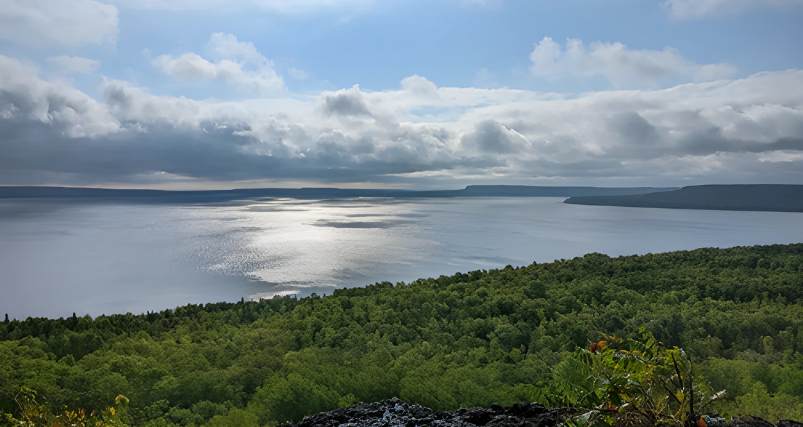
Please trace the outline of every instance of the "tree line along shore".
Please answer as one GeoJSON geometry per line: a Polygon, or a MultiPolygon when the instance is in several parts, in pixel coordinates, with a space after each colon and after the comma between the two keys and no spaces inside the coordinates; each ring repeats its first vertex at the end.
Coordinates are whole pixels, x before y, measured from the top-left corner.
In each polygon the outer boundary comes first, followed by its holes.
{"type": "Polygon", "coordinates": [[[393,398],[439,410],[529,401],[555,406],[577,399],[576,390],[584,384],[581,350],[612,335],[627,340],[646,332],[669,348],[677,347],[694,362],[695,376],[709,390],[727,390],[727,397],[716,402],[712,410],[732,417],[747,413],[773,421],[803,417],[803,244],[684,251],[613,258],[597,253],[555,262],[457,274],[394,284],[384,282],[361,288],[337,289],[332,296],[278,297],[269,300],[189,305],[159,312],[51,319],[33,318],[0,322],[0,411],[19,417],[19,390],[36,390],[38,401],[50,407],[103,412],[120,396],[126,396],[125,423],[137,426],[264,426],[299,420],[304,416],[353,404],[393,398]]]}

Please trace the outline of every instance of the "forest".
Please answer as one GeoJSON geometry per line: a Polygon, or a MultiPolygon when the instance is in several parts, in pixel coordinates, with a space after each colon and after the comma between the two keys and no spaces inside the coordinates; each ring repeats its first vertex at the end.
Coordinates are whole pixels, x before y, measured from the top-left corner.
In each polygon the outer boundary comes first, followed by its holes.
{"type": "Polygon", "coordinates": [[[20,397],[35,392],[38,404],[51,410],[103,412],[124,400],[126,408],[110,413],[126,425],[156,427],[190,426],[231,427],[273,426],[333,408],[394,397],[440,410],[526,401],[569,406],[578,399],[576,389],[585,382],[582,350],[612,336],[627,339],[646,334],[692,359],[698,381],[712,391],[727,390],[714,409],[724,416],[751,414],[776,422],[780,419],[803,420],[803,244],[684,251],[612,258],[598,253],[547,263],[468,272],[395,284],[384,282],[362,288],[338,289],[332,295],[193,305],[158,312],[49,319],[6,320],[0,323],[0,412],[20,417],[20,397]]]}

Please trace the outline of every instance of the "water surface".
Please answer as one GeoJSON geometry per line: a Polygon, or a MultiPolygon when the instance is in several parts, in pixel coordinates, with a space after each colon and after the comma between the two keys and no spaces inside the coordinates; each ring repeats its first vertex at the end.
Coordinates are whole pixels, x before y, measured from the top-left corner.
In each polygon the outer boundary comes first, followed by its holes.
{"type": "Polygon", "coordinates": [[[452,199],[362,199],[327,201],[281,199],[220,206],[184,206],[64,203],[42,200],[0,200],[0,313],[8,313],[10,317],[92,315],[159,310],[185,304],[271,297],[278,294],[331,294],[334,288],[361,286],[379,281],[407,281],[474,270],[526,265],[598,252],[614,256],[710,247],[803,242],[803,214],[794,213],[675,210],[568,205],[560,198],[456,198],[452,199]]]}

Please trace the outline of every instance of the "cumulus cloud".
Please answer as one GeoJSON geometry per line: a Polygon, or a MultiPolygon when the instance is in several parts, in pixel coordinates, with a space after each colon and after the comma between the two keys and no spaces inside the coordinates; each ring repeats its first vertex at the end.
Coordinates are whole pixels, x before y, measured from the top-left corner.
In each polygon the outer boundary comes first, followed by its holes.
{"type": "Polygon", "coordinates": [[[120,131],[120,122],[108,112],[106,108],[82,92],[60,83],[49,83],[38,78],[36,70],[19,62],[18,60],[0,55],[0,117],[5,125],[12,124],[23,127],[28,124],[37,124],[46,125],[58,140],[60,137],[75,138],[104,136],[120,131]]]}
{"type": "Polygon", "coordinates": [[[731,77],[736,71],[734,66],[727,64],[700,65],[683,57],[678,50],[668,47],[662,50],[631,50],[621,43],[593,42],[587,46],[579,39],[567,39],[565,50],[550,37],[546,37],[537,44],[529,57],[532,62],[531,71],[533,75],[550,79],[569,78],[587,78],[595,76],[602,76],[609,80],[615,87],[656,87],[666,82],[685,81],[708,81],[731,77]]]}
{"type": "Polygon", "coordinates": [[[405,91],[417,97],[432,98],[438,98],[439,94],[437,86],[426,78],[416,75],[406,78],[401,81],[401,85],[405,91]]]}
{"type": "Polygon", "coordinates": [[[174,79],[182,82],[220,80],[227,84],[237,86],[245,91],[258,95],[264,95],[279,92],[285,89],[284,81],[275,71],[272,62],[263,55],[249,42],[239,42],[235,36],[230,34],[216,33],[211,36],[206,48],[215,62],[210,61],[195,53],[189,52],[174,58],[170,55],[161,55],[152,60],[152,64],[174,79]]]}
{"type": "Polygon", "coordinates": [[[343,90],[330,94],[325,94],[323,109],[326,114],[338,116],[371,117],[372,114],[365,102],[358,85],[356,85],[348,90],[343,90]]]}
{"type": "Polygon", "coordinates": [[[469,149],[475,149],[483,153],[498,154],[508,154],[520,152],[530,147],[529,142],[519,133],[504,126],[493,120],[487,120],[477,124],[472,132],[466,133],[461,140],[462,145],[469,149]]]}
{"type": "Polygon", "coordinates": [[[87,44],[115,43],[118,32],[118,11],[115,6],[92,0],[3,0],[0,9],[0,39],[26,46],[77,46],[87,44]]]}
{"type": "MultiPolygon", "coordinates": [[[[180,81],[199,80],[210,80],[218,77],[218,65],[210,62],[195,53],[185,53],[175,59],[169,55],[161,55],[153,60],[151,64],[160,69],[166,74],[180,81]]],[[[233,64],[235,68],[240,68],[235,64],[233,64]]],[[[220,67],[225,69],[225,65],[220,67]]]]}
{"type": "MultiPolygon", "coordinates": [[[[707,181],[770,179],[777,182],[803,182],[803,71],[767,72],[741,79],[691,83],[660,90],[600,91],[574,97],[517,90],[438,87],[419,75],[405,79],[397,90],[370,92],[357,87],[322,94],[312,99],[269,98],[227,102],[155,95],[124,81],[108,80],[101,86],[102,99],[97,101],[66,84],[43,81],[34,70],[13,59],[0,56],[0,184],[63,184],[164,182],[169,180],[228,181],[271,179],[328,182],[406,182],[440,176],[459,178],[481,177],[520,182],[535,177],[592,182],[681,182],[689,178],[707,181]]],[[[251,54],[246,48],[233,59],[239,60],[251,54]]]]}
{"type": "Polygon", "coordinates": [[[797,6],[803,5],[803,0],[667,0],[664,4],[672,18],[679,19],[692,19],[715,15],[731,14],[741,12],[751,8],[766,7],[780,7],[778,8],[797,6]]]}
{"type": "Polygon", "coordinates": [[[100,61],[82,57],[62,55],[61,56],[49,57],[46,60],[57,73],[64,74],[78,73],[83,74],[90,74],[97,70],[100,65],[100,61]]]}

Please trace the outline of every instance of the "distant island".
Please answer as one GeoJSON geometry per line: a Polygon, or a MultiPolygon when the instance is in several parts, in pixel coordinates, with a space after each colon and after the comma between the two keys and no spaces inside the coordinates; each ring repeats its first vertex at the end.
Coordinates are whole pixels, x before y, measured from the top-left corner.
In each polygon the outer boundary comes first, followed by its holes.
{"type": "Polygon", "coordinates": [[[634,187],[570,187],[548,186],[486,185],[473,185],[461,190],[430,190],[426,191],[381,189],[299,188],[272,188],[196,191],[176,191],[113,189],[65,187],[29,186],[16,186],[0,187],[0,199],[9,198],[22,198],[83,199],[148,203],[216,203],[237,200],[248,200],[278,198],[311,199],[340,199],[366,197],[397,198],[443,198],[466,197],[563,197],[631,195],[675,190],[678,188],[634,187]]]}
{"type": "Polygon", "coordinates": [[[752,211],[803,212],[803,185],[705,185],[684,187],[678,190],[638,194],[622,195],[594,195],[572,196],[564,202],[568,204],[585,205],[653,208],[717,210],[752,211]]]}

